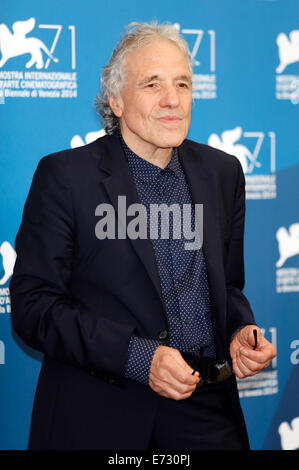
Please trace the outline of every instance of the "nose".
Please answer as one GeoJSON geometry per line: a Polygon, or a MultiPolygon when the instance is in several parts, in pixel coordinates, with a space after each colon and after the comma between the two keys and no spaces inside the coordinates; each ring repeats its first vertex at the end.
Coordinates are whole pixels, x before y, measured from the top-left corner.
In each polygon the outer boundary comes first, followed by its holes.
{"type": "Polygon", "coordinates": [[[160,106],[162,107],[166,107],[173,108],[178,106],[179,104],[179,96],[178,91],[175,86],[171,84],[164,86],[162,92],[160,100],[160,106]]]}

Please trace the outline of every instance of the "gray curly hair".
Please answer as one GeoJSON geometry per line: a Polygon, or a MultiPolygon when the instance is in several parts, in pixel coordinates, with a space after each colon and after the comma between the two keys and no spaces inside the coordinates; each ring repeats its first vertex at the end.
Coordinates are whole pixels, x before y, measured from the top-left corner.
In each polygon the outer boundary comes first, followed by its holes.
{"type": "Polygon", "coordinates": [[[176,44],[186,57],[191,72],[192,74],[192,65],[191,56],[186,41],[179,32],[179,26],[176,24],[165,23],[160,25],[156,20],[150,23],[142,23],[132,22],[126,27],[127,31],[119,42],[110,59],[109,63],[103,69],[101,79],[100,91],[96,98],[96,110],[101,117],[103,122],[103,126],[107,134],[113,134],[119,125],[119,119],[115,115],[109,105],[107,92],[111,95],[118,96],[125,83],[124,60],[127,53],[137,50],[151,43],[158,37],[170,40],[176,44]]]}

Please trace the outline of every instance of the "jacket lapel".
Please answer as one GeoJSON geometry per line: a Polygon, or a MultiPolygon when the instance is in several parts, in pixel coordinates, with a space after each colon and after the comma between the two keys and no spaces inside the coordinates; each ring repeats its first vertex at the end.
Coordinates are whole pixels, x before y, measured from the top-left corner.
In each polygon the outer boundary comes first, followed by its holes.
{"type": "MultiPolygon", "coordinates": [[[[99,160],[99,166],[102,171],[106,172],[107,176],[102,180],[101,184],[103,184],[105,189],[117,215],[118,215],[118,196],[126,196],[126,209],[132,204],[138,203],[141,204],[125,155],[117,135],[111,136],[106,136],[98,140],[101,144],[101,157],[99,160]]],[[[134,240],[128,237],[127,238],[143,264],[150,278],[153,283],[162,302],[164,305],[162,294],[158,270],[156,264],[155,255],[152,243],[149,238],[145,239],[138,238],[134,240]]],[[[100,155],[94,155],[98,158],[100,155]]]]}
{"type": "Polygon", "coordinates": [[[201,158],[201,155],[190,146],[183,143],[179,150],[180,161],[183,167],[190,190],[194,204],[203,204],[203,243],[202,247],[205,259],[210,288],[210,294],[213,312],[218,318],[218,325],[221,325],[222,331],[225,331],[225,315],[222,314],[225,308],[223,304],[226,294],[224,287],[225,285],[225,275],[223,267],[222,248],[220,236],[219,216],[218,193],[218,186],[215,172],[209,166],[205,165],[205,159],[201,158]]]}

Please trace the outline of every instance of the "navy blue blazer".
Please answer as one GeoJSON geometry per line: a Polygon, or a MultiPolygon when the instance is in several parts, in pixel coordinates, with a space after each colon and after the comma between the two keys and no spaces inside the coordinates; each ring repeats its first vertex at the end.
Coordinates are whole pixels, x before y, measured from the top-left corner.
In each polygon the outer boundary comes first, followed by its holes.
{"type": "MultiPolygon", "coordinates": [[[[107,447],[112,438],[116,448],[138,448],[143,446],[149,435],[159,397],[151,388],[125,378],[124,373],[131,333],[168,345],[168,325],[152,243],[150,239],[97,239],[94,229],[99,218],[95,214],[96,207],[102,203],[113,204],[117,211],[118,195],[125,195],[127,205],[140,202],[127,162],[117,135],[103,137],[85,146],[52,154],[41,159],[35,172],[15,242],[17,257],[10,285],[13,328],[26,344],[44,353],[44,357],[34,402],[29,448],[85,448],[94,449],[107,447]],[[128,432],[128,421],[134,423],[134,432],[128,432]]],[[[255,322],[251,307],[242,292],[244,286],[243,241],[245,206],[245,191],[244,176],[238,159],[208,146],[185,140],[179,148],[179,157],[187,178],[194,203],[203,204],[203,248],[206,260],[211,297],[213,321],[217,358],[229,360],[229,340],[233,331],[240,326],[255,322]]],[[[245,425],[239,401],[235,377],[231,377],[226,382],[244,439],[248,443],[245,425]]]]}

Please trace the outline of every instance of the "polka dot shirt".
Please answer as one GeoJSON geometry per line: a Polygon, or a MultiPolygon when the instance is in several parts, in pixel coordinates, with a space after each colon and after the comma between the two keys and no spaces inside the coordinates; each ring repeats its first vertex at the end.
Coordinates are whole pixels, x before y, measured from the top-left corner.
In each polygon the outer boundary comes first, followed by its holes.
{"type": "MultiPolygon", "coordinates": [[[[193,240],[185,237],[183,226],[183,217],[181,217],[181,227],[178,227],[179,218],[169,216],[169,237],[161,232],[163,224],[163,214],[157,218],[151,217],[152,204],[175,204],[179,206],[183,215],[183,204],[189,205],[189,212],[191,216],[191,231],[195,230],[195,214],[190,192],[183,170],[180,164],[177,148],[167,166],[163,169],[138,156],[130,150],[119,133],[121,141],[137,190],[140,201],[147,209],[147,224],[148,230],[156,230],[156,235],[151,236],[156,259],[169,327],[169,346],[192,355],[198,355],[200,347],[204,347],[204,356],[215,357],[215,351],[210,308],[210,299],[205,260],[202,249],[184,249],[193,240]],[[158,221],[158,227],[149,224],[154,220],[158,221]]],[[[126,365],[125,376],[147,385],[151,363],[156,349],[161,343],[157,340],[139,337],[133,334],[129,343],[128,359],[126,365]]]]}

